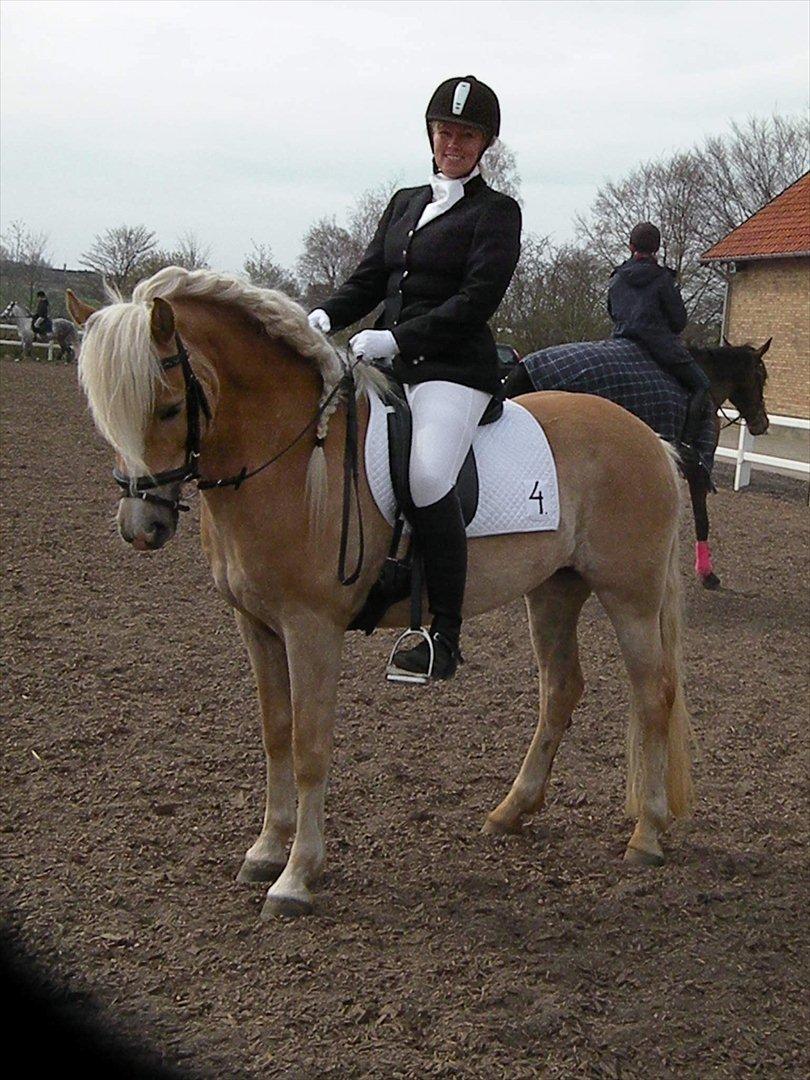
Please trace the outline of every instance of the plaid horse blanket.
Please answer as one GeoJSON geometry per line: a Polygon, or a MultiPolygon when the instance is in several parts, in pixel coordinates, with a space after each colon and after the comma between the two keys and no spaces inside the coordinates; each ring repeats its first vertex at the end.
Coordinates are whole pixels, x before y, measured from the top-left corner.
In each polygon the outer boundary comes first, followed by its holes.
{"type": "MultiPolygon", "coordinates": [[[[677,445],[684,425],[688,393],[674,377],[658,365],[641,347],[631,340],[618,338],[594,342],[579,342],[550,347],[526,356],[523,361],[535,390],[559,390],[587,393],[606,398],[623,407],[643,421],[665,440],[677,445]]],[[[715,444],[715,418],[712,403],[708,401],[705,421],[696,447],[709,467],[713,464],[715,444]]]]}

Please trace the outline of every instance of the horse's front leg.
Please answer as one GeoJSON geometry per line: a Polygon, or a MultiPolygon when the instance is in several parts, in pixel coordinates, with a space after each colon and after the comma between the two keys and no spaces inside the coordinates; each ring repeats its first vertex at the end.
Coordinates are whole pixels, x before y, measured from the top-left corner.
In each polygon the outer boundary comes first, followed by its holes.
{"type": "Polygon", "coordinates": [[[293,762],[298,801],[295,837],[285,869],[269,891],[262,912],[262,918],[308,914],[312,912],[312,899],[309,887],[321,872],[325,857],[324,832],[324,802],[332,749],[337,686],[344,635],[343,629],[331,625],[313,613],[297,620],[295,626],[284,634],[289,668],[292,706],[293,762]]]}
{"type": "Polygon", "coordinates": [[[236,621],[248,651],[257,686],[262,716],[262,731],[266,762],[266,800],[264,820],[260,835],[247,852],[237,878],[239,882],[248,883],[274,881],[283,870],[287,857],[287,848],[295,830],[295,791],[292,756],[290,692],[286,651],[282,640],[263,624],[237,611],[236,621]]]}
{"type": "Polygon", "coordinates": [[[709,484],[703,471],[696,467],[690,467],[686,475],[693,512],[696,538],[695,553],[695,571],[706,589],[718,589],[721,580],[714,573],[711,550],[708,542],[709,530],[709,523],[707,509],[707,497],[709,490],[709,484]]]}

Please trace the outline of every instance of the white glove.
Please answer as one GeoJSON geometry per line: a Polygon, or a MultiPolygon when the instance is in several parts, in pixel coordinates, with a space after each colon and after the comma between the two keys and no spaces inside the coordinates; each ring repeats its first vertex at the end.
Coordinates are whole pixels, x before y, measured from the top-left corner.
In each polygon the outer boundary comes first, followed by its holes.
{"type": "Polygon", "coordinates": [[[327,313],[322,309],[315,309],[309,313],[307,317],[309,324],[312,328],[320,331],[325,334],[329,333],[331,329],[331,320],[327,313]]]}
{"type": "Polygon", "coordinates": [[[368,361],[383,361],[390,365],[391,360],[398,354],[398,346],[393,334],[388,330],[373,330],[367,329],[360,332],[350,339],[349,345],[354,355],[358,359],[363,358],[368,361]]]}

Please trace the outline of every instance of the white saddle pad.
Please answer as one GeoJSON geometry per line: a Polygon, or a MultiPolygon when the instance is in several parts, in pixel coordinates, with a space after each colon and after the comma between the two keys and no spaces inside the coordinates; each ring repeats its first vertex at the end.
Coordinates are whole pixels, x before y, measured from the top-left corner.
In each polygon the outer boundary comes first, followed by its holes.
{"type": "MultiPolygon", "coordinates": [[[[474,517],[467,527],[467,536],[478,537],[510,533],[555,530],[559,524],[559,500],[556,468],[548,441],[541,426],[527,410],[512,401],[505,401],[503,415],[497,422],[478,428],[473,444],[478,474],[479,490],[478,506],[474,517]]],[[[370,396],[370,417],[365,446],[365,465],[370,488],[379,509],[388,523],[393,525],[396,506],[390,475],[387,430],[387,406],[373,391],[370,396]]]]}

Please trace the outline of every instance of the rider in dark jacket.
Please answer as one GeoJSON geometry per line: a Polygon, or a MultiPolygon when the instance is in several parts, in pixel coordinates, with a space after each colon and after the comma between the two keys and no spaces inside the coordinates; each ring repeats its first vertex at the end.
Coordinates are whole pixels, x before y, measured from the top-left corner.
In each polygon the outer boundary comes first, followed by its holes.
{"type": "Polygon", "coordinates": [[[46,294],[41,290],[37,292],[37,305],[32,317],[32,329],[34,333],[47,333],[51,328],[51,322],[49,316],[49,303],[46,294]]]}
{"type": "Polygon", "coordinates": [[[681,442],[692,448],[704,421],[710,380],[679,339],[687,324],[688,316],[672,269],[659,264],[655,256],[660,246],[660,231],[651,223],[641,223],[632,230],[629,240],[631,257],[613,271],[608,292],[608,311],[614,325],[613,336],[633,339],[688,390],[690,398],[681,442]]]}

